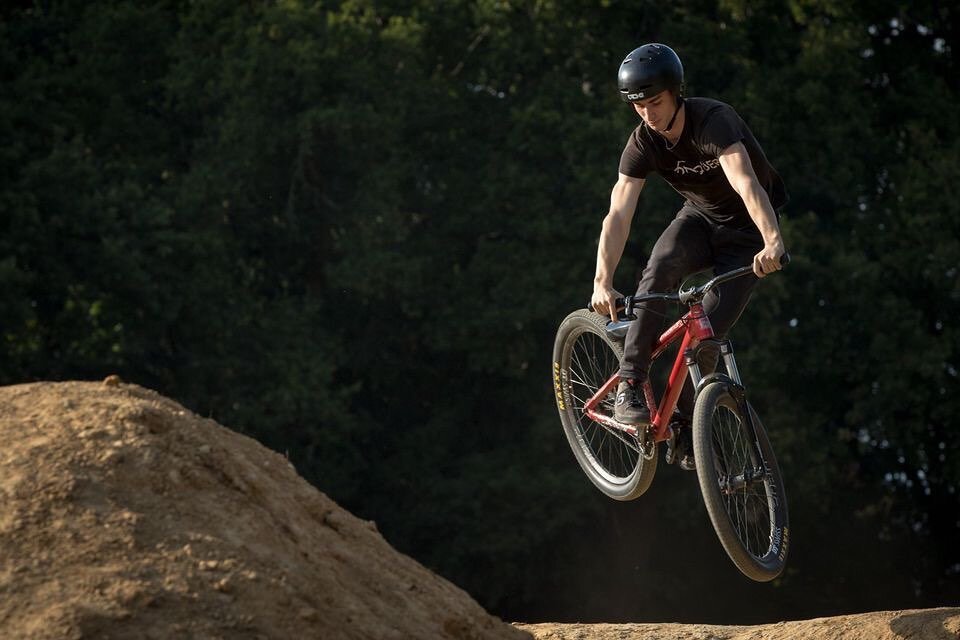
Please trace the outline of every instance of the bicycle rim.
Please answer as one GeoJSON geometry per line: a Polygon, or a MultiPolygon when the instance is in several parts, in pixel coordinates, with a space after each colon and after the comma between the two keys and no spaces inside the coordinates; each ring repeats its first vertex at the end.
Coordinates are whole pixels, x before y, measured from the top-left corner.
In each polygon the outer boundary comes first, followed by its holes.
{"type": "Polygon", "coordinates": [[[748,433],[748,429],[735,406],[731,397],[727,396],[717,406],[712,416],[711,423],[715,471],[724,509],[743,547],[750,555],[759,560],[767,556],[771,551],[775,526],[776,495],[772,488],[773,479],[767,473],[760,479],[745,481],[744,478],[763,471],[763,461],[757,460],[748,433]]]}
{"type": "MultiPolygon", "coordinates": [[[[569,391],[580,443],[583,451],[595,472],[612,484],[625,484],[637,472],[642,454],[637,441],[630,435],[605,426],[589,418],[584,411],[585,404],[620,367],[619,356],[600,336],[582,328],[571,335],[565,350],[563,366],[569,371],[569,391]]],[[[594,408],[606,414],[612,415],[615,401],[615,389],[594,408]]]]}
{"type": "Polygon", "coordinates": [[[789,542],[787,505],[781,475],[768,438],[758,417],[746,401],[738,402],[735,396],[741,393],[727,383],[718,381],[709,384],[698,393],[693,422],[697,475],[707,511],[721,544],[733,562],[744,575],[756,581],[769,581],[780,575],[785,565],[789,542]],[[744,411],[749,411],[750,423],[746,422],[744,411]]]}

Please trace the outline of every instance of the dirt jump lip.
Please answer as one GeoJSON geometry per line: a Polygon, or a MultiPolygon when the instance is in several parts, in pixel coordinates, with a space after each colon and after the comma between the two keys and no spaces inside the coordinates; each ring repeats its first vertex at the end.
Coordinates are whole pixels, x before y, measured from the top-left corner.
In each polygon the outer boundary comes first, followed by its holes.
{"type": "Polygon", "coordinates": [[[102,382],[37,383],[0,388],[0,558],[0,638],[272,638],[472,638],[482,640],[530,638],[528,634],[488,614],[466,593],[388,545],[371,522],[358,519],[297,475],[286,458],[154,392],[111,377],[102,382]]]}

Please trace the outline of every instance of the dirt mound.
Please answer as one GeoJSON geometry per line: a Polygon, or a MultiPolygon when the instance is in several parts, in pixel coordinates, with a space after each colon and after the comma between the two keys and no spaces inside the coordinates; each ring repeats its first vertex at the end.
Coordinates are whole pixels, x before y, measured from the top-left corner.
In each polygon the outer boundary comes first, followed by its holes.
{"type": "Polygon", "coordinates": [[[745,627],[686,624],[539,624],[510,626],[487,614],[466,593],[389,547],[372,524],[355,518],[300,478],[283,457],[148,390],[109,379],[103,383],[42,383],[0,388],[0,638],[364,638],[536,638],[544,640],[782,640],[885,640],[902,639],[957,640],[960,636],[960,608],[887,612],[745,627]]]}
{"type": "Polygon", "coordinates": [[[957,640],[960,636],[960,608],[942,608],[938,609],[869,613],[755,626],[724,626],[689,624],[551,624],[517,625],[530,633],[538,640],[818,640],[957,640]]]}
{"type": "Polygon", "coordinates": [[[372,524],[353,517],[299,477],[283,457],[148,390],[109,379],[101,383],[40,383],[0,389],[0,638],[91,638],[523,638],[529,636],[489,615],[464,592],[391,548],[372,524]]]}

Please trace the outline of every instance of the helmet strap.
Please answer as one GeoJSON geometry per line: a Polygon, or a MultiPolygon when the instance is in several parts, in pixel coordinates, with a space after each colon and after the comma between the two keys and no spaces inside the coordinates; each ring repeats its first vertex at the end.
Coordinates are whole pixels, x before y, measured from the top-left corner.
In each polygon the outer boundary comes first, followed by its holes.
{"type": "Polygon", "coordinates": [[[671,119],[665,129],[667,132],[671,131],[673,125],[675,121],[681,107],[683,103],[683,98],[678,95],[677,98],[677,105],[673,115],[671,119]]]}

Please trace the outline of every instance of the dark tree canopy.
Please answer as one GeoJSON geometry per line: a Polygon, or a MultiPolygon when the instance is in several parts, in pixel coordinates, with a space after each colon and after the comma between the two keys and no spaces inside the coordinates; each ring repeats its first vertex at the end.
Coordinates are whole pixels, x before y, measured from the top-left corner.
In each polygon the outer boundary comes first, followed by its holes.
{"type": "MultiPolygon", "coordinates": [[[[194,2],[99,0],[21,3],[0,10],[0,132],[0,377],[3,383],[109,375],[152,387],[289,455],[302,474],[358,515],[374,519],[391,543],[465,588],[494,612],[509,619],[758,621],[863,610],[944,604],[960,598],[960,384],[960,135],[956,7],[948,3],[705,0],[684,3],[548,0],[194,2]],[[668,42],[684,60],[689,93],[729,101],[749,124],[791,191],[781,222],[794,263],[762,284],[734,333],[741,368],[780,457],[791,501],[794,546],[787,573],[772,585],[748,584],[731,566],[714,537],[691,476],[663,467],[650,493],[633,504],[607,502],[581,476],[560,429],[552,399],[548,359],[557,323],[589,298],[599,232],[623,143],[638,121],[617,97],[615,73],[623,54],[646,41],[668,42]]],[[[616,285],[626,291],[680,200],[654,179],[643,194],[616,285]]]]}

